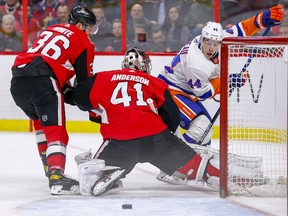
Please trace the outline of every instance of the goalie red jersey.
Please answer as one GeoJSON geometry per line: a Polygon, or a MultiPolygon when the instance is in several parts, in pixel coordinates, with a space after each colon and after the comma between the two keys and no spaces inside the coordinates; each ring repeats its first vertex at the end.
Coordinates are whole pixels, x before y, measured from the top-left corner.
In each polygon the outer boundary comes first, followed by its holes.
{"type": "Polygon", "coordinates": [[[74,100],[81,110],[92,110],[101,115],[101,133],[105,139],[113,138],[119,140],[126,140],[154,135],[163,131],[168,127],[173,131],[179,124],[177,113],[173,112],[170,114],[176,117],[170,117],[169,106],[175,108],[173,103],[169,103],[170,95],[167,89],[167,84],[157,78],[143,72],[126,68],[126,69],[102,72],[96,74],[92,77],[78,84],[74,93],[74,100]],[[154,112],[146,101],[152,99],[157,110],[158,107],[159,115],[154,112]],[[169,123],[168,121],[164,123],[165,119],[163,112],[170,118],[178,119],[169,123]]]}
{"type": "Polygon", "coordinates": [[[76,74],[77,81],[80,81],[92,75],[92,69],[94,57],[94,45],[86,35],[86,33],[78,28],[74,25],[70,24],[61,24],[57,25],[54,25],[44,30],[38,38],[30,49],[25,53],[18,55],[15,60],[13,67],[18,66],[20,68],[29,63],[37,56],[41,56],[45,62],[49,64],[56,76],[61,86],[76,74]],[[68,69],[67,67],[71,68],[72,65],[75,70],[68,69]]]}

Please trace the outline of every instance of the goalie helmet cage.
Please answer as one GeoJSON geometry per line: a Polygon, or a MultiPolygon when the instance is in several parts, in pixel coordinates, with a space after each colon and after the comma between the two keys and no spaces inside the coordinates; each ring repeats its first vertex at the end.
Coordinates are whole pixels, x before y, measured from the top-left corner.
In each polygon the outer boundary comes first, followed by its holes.
{"type": "Polygon", "coordinates": [[[237,38],[226,38],[222,41],[221,50],[221,89],[220,112],[220,197],[225,197],[231,195],[254,196],[287,196],[287,83],[288,65],[287,67],[288,49],[288,37],[239,37],[237,38]],[[229,74],[238,73],[246,66],[249,73],[249,77],[245,85],[239,89],[235,89],[230,96],[231,89],[229,87],[229,74]],[[243,156],[247,160],[234,160],[228,155],[235,155],[243,156]],[[254,161],[259,162],[257,168],[254,161]]]}

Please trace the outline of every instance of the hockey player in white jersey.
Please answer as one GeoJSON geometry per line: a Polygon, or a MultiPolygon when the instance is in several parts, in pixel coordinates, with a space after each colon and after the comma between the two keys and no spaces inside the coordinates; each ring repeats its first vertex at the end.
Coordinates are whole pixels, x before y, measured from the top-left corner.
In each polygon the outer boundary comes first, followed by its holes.
{"type": "MultiPolygon", "coordinates": [[[[260,28],[264,28],[271,26],[279,25],[283,18],[282,6],[275,6],[235,25],[231,29],[223,30],[221,24],[209,21],[203,28],[201,34],[192,41],[183,47],[175,57],[169,63],[165,65],[158,77],[163,80],[168,84],[172,95],[181,112],[181,120],[180,127],[187,131],[183,135],[184,140],[188,143],[195,144],[200,144],[199,141],[210,122],[211,118],[201,101],[212,98],[216,95],[220,93],[220,75],[219,58],[218,54],[222,39],[225,37],[240,37],[253,36],[260,28]]],[[[230,75],[230,85],[234,88],[239,88],[245,84],[248,72],[246,71],[242,77],[238,76],[239,72],[230,75]]],[[[201,144],[210,146],[213,130],[211,129],[201,144]]]]}

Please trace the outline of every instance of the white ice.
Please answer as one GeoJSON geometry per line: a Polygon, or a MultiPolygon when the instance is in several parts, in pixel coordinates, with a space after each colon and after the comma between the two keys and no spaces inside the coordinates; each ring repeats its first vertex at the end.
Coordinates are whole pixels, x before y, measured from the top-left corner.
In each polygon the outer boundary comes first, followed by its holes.
{"type": "MultiPolygon", "coordinates": [[[[137,165],[133,171],[123,180],[124,188],[116,193],[96,197],[90,196],[54,196],[50,195],[47,178],[44,175],[41,162],[36,150],[35,138],[33,133],[5,133],[3,131],[0,135],[0,215],[4,216],[53,216],[83,216],[97,215],[106,216],[145,216],[195,216],[212,216],[217,215],[250,216],[266,215],[287,216],[287,198],[271,198],[239,197],[231,196],[224,199],[219,197],[219,191],[200,184],[192,184],[184,186],[173,186],[157,181],[155,177],[159,173],[158,169],[146,163],[137,165]],[[132,204],[132,209],[122,209],[121,206],[127,203],[132,204]]],[[[71,177],[78,178],[76,164],[73,159],[75,155],[91,149],[94,153],[102,141],[101,136],[96,134],[70,134],[70,140],[67,152],[66,174],[70,175],[71,177]]]]}

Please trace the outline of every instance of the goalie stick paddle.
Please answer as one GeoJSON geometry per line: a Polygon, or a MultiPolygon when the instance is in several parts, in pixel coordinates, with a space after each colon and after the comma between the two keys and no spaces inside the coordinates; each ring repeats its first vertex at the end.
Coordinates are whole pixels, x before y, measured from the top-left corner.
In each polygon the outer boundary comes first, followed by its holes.
{"type": "MultiPolygon", "coordinates": [[[[197,144],[200,145],[201,145],[204,140],[208,134],[218,117],[220,113],[220,106],[214,115],[211,121],[204,132],[197,144]]],[[[242,76],[249,66],[255,53],[257,52],[257,48],[255,47],[252,52],[248,59],[247,60],[239,74],[239,76],[242,76]]],[[[270,30],[271,26],[268,26],[262,35],[262,36],[266,36],[270,30]]],[[[235,88],[231,88],[229,91],[229,98],[233,92],[235,88]]]]}

